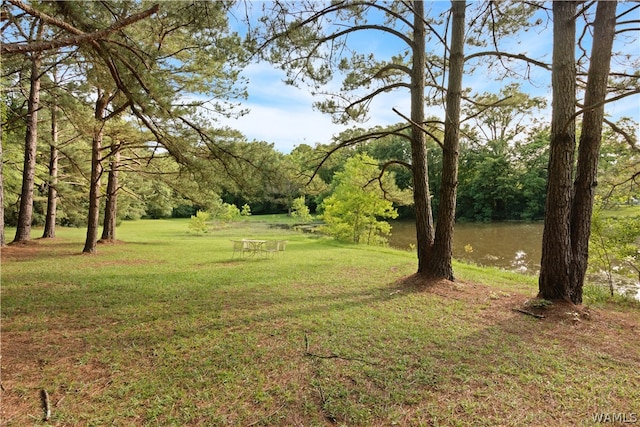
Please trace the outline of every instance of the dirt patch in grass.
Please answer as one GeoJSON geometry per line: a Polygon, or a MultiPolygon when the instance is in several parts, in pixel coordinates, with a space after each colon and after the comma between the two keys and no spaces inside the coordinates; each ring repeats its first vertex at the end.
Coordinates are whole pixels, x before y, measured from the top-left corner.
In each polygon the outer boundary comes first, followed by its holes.
{"type": "Polygon", "coordinates": [[[14,243],[4,247],[0,250],[1,258],[2,262],[9,261],[19,261],[33,259],[40,252],[41,248],[37,241],[30,241],[26,242],[14,243]]]}
{"type": "Polygon", "coordinates": [[[2,262],[11,261],[27,261],[45,258],[60,257],[65,257],[70,255],[81,254],[81,247],[75,242],[59,238],[39,238],[23,242],[11,243],[0,249],[0,254],[2,262]],[[52,246],[56,247],[52,251],[52,246]]]}
{"type": "MultiPolygon", "coordinates": [[[[13,243],[5,247],[0,251],[1,255],[1,260],[3,263],[13,261],[21,262],[49,258],[62,258],[70,256],[81,258],[84,257],[91,262],[96,262],[92,266],[93,268],[114,267],[125,265],[138,265],[153,264],[154,260],[148,260],[132,258],[125,260],[121,259],[115,260],[101,260],[93,254],[83,253],[80,246],[73,242],[66,242],[55,239],[35,239],[25,242],[13,243]],[[48,252],[50,243],[55,243],[55,251],[48,252]]],[[[126,242],[118,240],[99,240],[98,244],[102,246],[107,246],[126,245],[126,242]]]]}
{"type": "Polygon", "coordinates": [[[110,372],[103,364],[93,360],[83,360],[82,356],[87,349],[82,339],[70,337],[68,333],[56,329],[35,335],[32,331],[2,332],[2,357],[1,361],[2,377],[2,406],[0,417],[3,426],[35,424],[44,419],[45,410],[41,393],[45,389],[49,396],[49,409],[54,413],[64,406],[83,406],[106,387],[109,381],[110,372]]]}
{"type": "Polygon", "coordinates": [[[400,280],[397,284],[414,292],[423,292],[449,299],[453,299],[478,308],[477,320],[487,324],[514,320],[509,329],[521,334],[531,334],[530,320],[547,325],[543,332],[549,336],[562,337],[563,343],[571,348],[582,344],[591,337],[594,346],[603,346],[622,357],[639,357],[628,352],[629,342],[628,337],[638,333],[640,329],[636,313],[613,310],[608,307],[598,309],[583,305],[577,305],[564,301],[548,301],[532,296],[497,290],[485,284],[461,281],[455,282],[443,279],[434,280],[415,274],[400,280]],[[606,342],[602,342],[602,336],[607,337],[606,342]],[[572,333],[567,333],[567,328],[571,329],[572,333]]]}
{"type": "Polygon", "coordinates": [[[446,298],[450,298],[472,304],[485,304],[490,303],[492,311],[505,312],[513,311],[539,319],[546,319],[550,321],[570,321],[577,322],[590,319],[594,316],[612,313],[608,311],[601,312],[592,310],[589,306],[577,305],[563,301],[556,301],[552,302],[539,299],[533,296],[529,297],[519,293],[507,292],[494,289],[484,284],[462,281],[451,281],[444,279],[432,279],[415,274],[399,280],[398,285],[416,292],[426,292],[446,298]]]}
{"type": "MultiPolygon", "coordinates": [[[[455,316],[463,317],[476,326],[478,332],[465,336],[458,343],[460,349],[469,349],[469,356],[462,350],[459,357],[441,359],[439,368],[452,373],[462,369],[462,382],[456,386],[456,374],[450,377],[446,387],[438,390],[438,402],[462,417],[486,425],[541,425],[547,421],[554,425],[576,425],[590,421],[598,414],[613,410],[636,414],[639,408],[628,395],[640,384],[640,349],[637,339],[640,326],[637,310],[611,305],[596,308],[562,301],[550,302],[516,292],[503,291],[488,285],[461,281],[431,280],[413,275],[401,280],[398,285],[413,292],[461,302],[467,309],[462,310],[455,316]],[[556,398],[558,406],[567,405],[562,411],[549,412],[556,398]],[[524,371],[513,369],[517,365],[532,366],[524,371]],[[478,398],[486,399],[493,403],[482,405],[478,398]],[[574,373],[574,378],[563,377],[570,370],[574,373]],[[466,405],[474,406],[473,415],[469,413],[466,405]],[[523,348],[523,359],[518,356],[518,348],[523,348]],[[541,390],[547,390],[545,399],[541,398],[541,390]],[[517,392],[509,392],[515,385],[517,392]],[[563,385],[557,387],[553,381],[563,385]],[[578,370],[573,365],[582,366],[578,370]]],[[[414,413],[409,419],[416,419],[414,413]]]]}

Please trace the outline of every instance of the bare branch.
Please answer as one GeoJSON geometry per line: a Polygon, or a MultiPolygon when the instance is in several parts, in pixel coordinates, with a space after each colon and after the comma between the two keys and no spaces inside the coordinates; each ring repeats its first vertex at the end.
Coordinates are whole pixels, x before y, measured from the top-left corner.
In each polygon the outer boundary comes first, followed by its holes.
{"type": "Polygon", "coordinates": [[[380,166],[383,172],[389,167],[395,164],[400,165],[410,170],[412,169],[412,165],[406,162],[398,160],[389,160],[380,166]]]}
{"type": "Polygon", "coordinates": [[[566,122],[564,128],[570,125],[571,122],[577,117],[586,112],[599,107],[608,103],[614,102],[619,100],[636,94],[640,94],[640,88],[623,93],[619,95],[588,106],[585,106],[579,103],[577,104],[580,109],[573,114],[566,122]]]}
{"type": "Polygon", "coordinates": [[[390,90],[403,87],[406,88],[410,88],[410,85],[407,83],[397,83],[389,85],[380,88],[357,100],[348,105],[344,110],[347,111],[355,106],[369,101],[374,98],[381,93],[390,91],[390,90]]]}
{"type": "Polygon", "coordinates": [[[634,11],[639,8],[640,8],[640,4],[636,4],[636,5],[621,13],[620,15],[616,16],[616,21],[617,23],[620,19],[622,17],[634,11]]]}
{"type": "Polygon", "coordinates": [[[474,53],[465,57],[464,61],[466,62],[471,59],[478,57],[489,56],[503,57],[507,57],[513,59],[521,60],[526,62],[540,67],[547,70],[551,71],[551,65],[533,59],[528,57],[523,54],[514,54],[505,52],[495,51],[485,51],[474,53]]]}
{"type": "Polygon", "coordinates": [[[612,197],[618,187],[621,187],[631,183],[632,184],[637,183],[640,179],[640,171],[637,171],[637,164],[635,164],[636,170],[632,175],[625,179],[621,181],[617,182],[608,182],[610,188],[606,195],[602,198],[606,200],[612,197]]]}
{"type": "Polygon", "coordinates": [[[441,142],[439,138],[423,127],[424,126],[415,122],[410,118],[401,113],[394,107],[393,106],[392,111],[393,111],[401,117],[413,125],[417,127],[434,140],[440,147],[440,148],[444,149],[443,143],[441,142]]]}
{"type": "Polygon", "coordinates": [[[603,121],[616,133],[622,136],[628,144],[631,150],[640,151],[640,149],[636,146],[636,142],[634,137],[625,131],[616,124],[604,117],[603,121]]]}

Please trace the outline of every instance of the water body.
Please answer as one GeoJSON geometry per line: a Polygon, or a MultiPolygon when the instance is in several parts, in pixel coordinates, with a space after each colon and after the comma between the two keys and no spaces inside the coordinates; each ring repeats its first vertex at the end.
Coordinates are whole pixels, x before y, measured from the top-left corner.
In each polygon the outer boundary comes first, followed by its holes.
{"type": "MultiPolygon", "coordinates": [[[[484,266],[493,266],[505,269],[531,274],[537,274],[540,266],[543,223],[501,222],[499,223],[459,223],[455,225],[453,248],[453,255],[455,259],[465,261],[484,266]]],[[[389,246],[400,249],[409,249],[416,244],[415,225],[413,221],[392,221],[392,234],[389,240],[389,246]]]]}
{"type": "MultiPolygon", "coordinates": [[[[455,225],[453,244],[453,257],[457,260],[464,261],[483,266],[491,266],[527,274],[538,275],[540,267],[543,223],[500,222],[498,223],[459,223],[455,225]]],[[[389,239],[389,246],[400,249],[410,249],[416,245],[415,223],[411,221],[390,221],[392,228],[392,234],[389,239]]],[[[631,289],[637,299],[640,299],[640,287],[626,282],[620,291],[631,289]]]]}

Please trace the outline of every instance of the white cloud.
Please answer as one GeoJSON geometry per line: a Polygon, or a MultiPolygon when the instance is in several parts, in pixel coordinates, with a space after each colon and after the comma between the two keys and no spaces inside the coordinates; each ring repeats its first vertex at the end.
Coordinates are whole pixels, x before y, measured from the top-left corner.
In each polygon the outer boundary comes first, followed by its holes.
{"type": "MultiPolygon", "coordinates": [[[[237,119],[220,119],[222,124],[238,130],[250,140],[258,140],[273,143],[277,150],[288,154],[298,144],[328,143],[346,128],[354,126],[369,127],[390,125],[401,122],[402,118],[392,111],[393,106],[406,115],[410,115],[410,98],[408,90],[398,90],[377,96],[371,104],[368,123],[346,126],[333,124],[330,116],[313,109],[312,103],[321,99],[314,96],[307,87],[298,88],[284,84],[285,72],[267,63],[250,64],[242,74],[249,79],[249,100],[241,104],[251,112],[237,119]]],[[[508,50],[547,61],[551,60],[551,27],[517,35],[508,46],[508,50]]],[[[547,97],[548,106],[536,115],[544,121],[550,118],[550,87],[551,79],[550,72],[533,66],[528,69],[522,64],[514,61],[513,66],[520,67],[524,75],[518,80],[522,85],[522,90],[533,96],[547,97]]],[[[474,93],[496,92],[510,80],[501,81],[497,77],[499,73],[492,73],[483,67],[473,70],[469,67],[464,77],[463,87],[472,89],[474,93]]],[[[632,116],[636,121],[640,115],[638,95],[607,105],[607,113],[615,119],[623,115],[632,116]]],[[[370,38],[363,41],[369,50],[377,50],[377,44],[383,45],[380,39],[370,38]]],[[[443,105],[427,108],[427,115],[444,116],[443,105]]],[[[340,82],[338,78],[324,90],[339,93],[340,82]]]]}
{"type": "Polygon", "coordinates": [[[245,104],[251,110],[248,114],[239,118],[222,122],[227,125],[242,132],[250,140],[258,140],[273,143],[276,150],[287,153],[300,144],[314,145],[316,143],[329,143],[332,137],[342,131],[345,128],[332,123],[330,117],[319,112],[312,110],[311,105],[305,106],[284,105],[276,106],[263,105],[252,103],[245,104]]]}
{"type": "MultiPolygon", "coordinates": [[[[252,65],[245,70],[244,74],[249,80],[249,100],[242,105],[251,111],[246,115],[237,119],[220,119],[222,124],[238,130],[250,140],[258,140],[273,143],[276,149],[284,153],[290,152],[296,145],[303,144],[328,143],[342,131],[352,126],[340,125],[333,123],[330,116],[313,109],[312,103],[322,99],[314,96],[309,89],[293,87],[284,83],[284,73],[268,64],[262,63],[252,65]]],[[[386,125],[396,123],[403,120],[391,110],[395,107],[408,115],[410,105],[408,92],[399,91],[380,96],[371,104],[370,118],[364,126],[386,125]]],[[[328,90],[338,91],[339,82],[328,90]]]]}

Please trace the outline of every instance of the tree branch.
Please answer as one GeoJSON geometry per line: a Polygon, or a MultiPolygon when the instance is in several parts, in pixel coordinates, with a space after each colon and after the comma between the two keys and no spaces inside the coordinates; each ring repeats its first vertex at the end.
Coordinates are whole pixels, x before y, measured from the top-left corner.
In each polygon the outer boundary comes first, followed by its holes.
{"type": "Polygon", "coordinates": [[[392,111],[393,111],[401,117],[413,125],[417,127],[430,137],[439,145],[441,149],[444,149],[443,143],[441,142],[439,138],[423,127],[423,125],[417,123],[410,118],[401,113],[394,107],[393,106],[392,111]]]}
{"type": "Polygon", "coordinates": [[[639,150],[636,145],[635,138],[631,135],[618,126],[618,125],[606,118],[602,119],[614,132],[619,134],[625,139],[629,146],[631,150],[637,151],[639,150]]]}
{"type": "Polygon", "coordinates": [[[567,121],[564,126],[565,128],[576,118],[580,115],[586,112],[599,107],[608,103],[617,101],[626,97],[631,96],[636,94],[640,94],[640,88],[627,92],[611,98],[606,99],[600,102],[587,106],[582,105],[578,102],[578,107],[580,107],[580,110],[576,111],[567,121]]]}
{"type": "Polygon", "coordinates": [[[401,83],[397,83],[381,87],[365,96],[357,100],[346,106],[345,111],[347,111],[355,106],[371,100],[381,93],[390,91],[391,90],[402,87],[406,88],[410,88],[410,84],[399,82],[401,83]]]}
{"type": "Polygon", "coordinates": [[[76,35],[55,40],[39,42],[2,44],[0,48],[0,54],[14,54],[30,52],[38,52],[55,49],[68,46],[77,45],[85,42],[103,39],[115,32],[125,27],[150,16],[158,12],[159,8],[159,3],[149,9],[119,21],[107,28],[93,33],[86,33],[65,22],[37,10],[19,0],[6,0],[10,3],[31,15],[43,20],[45,22],[63,29],[68,32],[76,35]]]}
{"type": "Polygon", "coordinates": [[[392,63],[386,65],[379,70],[374,74],[372,78],[384,78],[383,74],[387,71],[392,70],[397,70],[403,72],[408,75],[411,75],[411,69],[408,67],[401,64],[399,64],[392,63]]]}
{"type": "Polygon", "coordinates": [[[551,70],[551,65],[533,59],[528,57],[523,54],[513,54],[505,52],[491,51],[484,51],[482,52],[477,52],[467,56],[464,58],[465,63],[469,60],[477,57],[490,56],[503,57],[507,57],[513,59],[522,60],[526,62],[540,67],[547,70],[551,70]]]}

